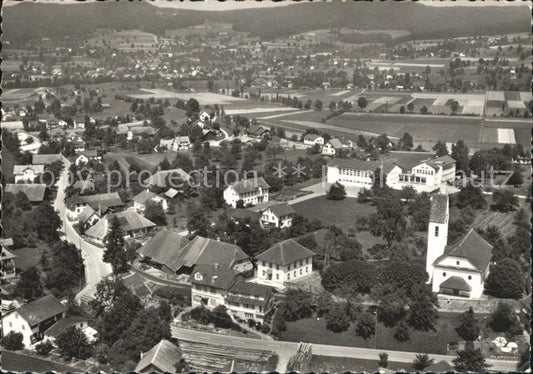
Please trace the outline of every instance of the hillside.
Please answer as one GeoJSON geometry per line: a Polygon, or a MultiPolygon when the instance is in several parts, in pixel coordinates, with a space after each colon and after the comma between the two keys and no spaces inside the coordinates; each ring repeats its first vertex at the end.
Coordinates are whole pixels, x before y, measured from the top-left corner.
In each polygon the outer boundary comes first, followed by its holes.
{"type": "Polygon", "coordinates": [[[233,23],[236,30],[251,33],[266,39],[287,36],[312,30],[336,27],[356,28],[362,30],[376,29],[381,25],[387,29],[409,30],[414,38],[438,38],[456,36],[485,35],[518,32],[523,32],[529,29],[529,13],[521,7],[429,7],[412,2],[390,2],[380,2],[296,4],[282,8],[248,9],[230,12],[197,11],[181,9],[164,10],[153,6],[145,2],[115,2],[76,4],[58,4],[24,3],[4,8],[4,40],[24,40],[45,36],[50,37],[62,35],[84,35],[98,28],[122,30],[127,29],[138,29],[162,35],[165,29],[176,29],[199,24],[209,20],[233,23]]]}

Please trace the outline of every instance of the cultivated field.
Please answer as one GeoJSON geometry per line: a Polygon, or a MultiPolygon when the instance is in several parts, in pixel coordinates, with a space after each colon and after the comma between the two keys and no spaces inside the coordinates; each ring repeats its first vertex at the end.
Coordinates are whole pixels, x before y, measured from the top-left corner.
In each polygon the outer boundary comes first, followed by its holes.
{"type": "Polygon", "coordinates": [[[194,98],[199,101],[201,105],[215,105],[213,104],[225,105],[240,101],[246,100],[246,99],[224,95],[206,92],[175,92],[162,89],[155,89],[141,88],[139,93],[128,93],[128,96],[137,99],[148,99],[152,98],[159,99],[180,99],[186,101],[192,98],[194,98]]]}

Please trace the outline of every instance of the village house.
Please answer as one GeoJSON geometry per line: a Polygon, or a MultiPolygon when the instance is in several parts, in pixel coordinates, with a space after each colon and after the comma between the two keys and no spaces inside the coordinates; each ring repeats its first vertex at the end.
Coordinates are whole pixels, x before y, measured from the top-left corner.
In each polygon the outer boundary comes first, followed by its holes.
{"type": "Polygon", "coordinates": [[[17,137],[19,141],[19,148],[22,153],[28,152],[32,154],[38,154],[40,148],[42,144],[40,139],[33,135],[21,131],[17,133],[17,137]]]}
{"type": "Polygon", "coordinates": [[[23,335],[23,342],[26,348],[30,348],[34,344],[43,339],[46,330],[59,320],[65,317],[67,308],[60,301],[50,294],[22,306],[2,316],[2,325],[4,337],[12,331],[23,335]]]}
{"type": "Polygon", "coordinates": [[[447,241],[449,217],[449,200],[447,195],[433,195],[431,203],[430,221],[428,227],[428,233],[426,267],[433,292],[450,295],[475,299],[481,297],[484,289],[484,283],[488,275],[492,256],[492,246],[487,242],[472,228],[454,243],[449,246],[447,241]]]}
{"type": "Polygon", "coordinates": [[[353,145],[351,141],[341,141],[341,140],[337,138],[333,138],[328,141],[322,148],[322,154],[328,156],[337,156],[344,150],[349,150],[353,148],[353,145]]]}
{"type": "Polygon", "coordinates": [[[85,232],[85,235],[98,241],[103,241],[106,236],[110,231],[113,219],[118,219],[120,227],[124,234],[124,238],[137,238],[142,236],[151,231],[156,224],[134,211],[128,210],[116,213],[108,213],[85,232]]]}
{"type": "Polygon", "coordinates": [[[223,193],[224,199],[226,203],[234,208],[236,207],[239,200],[242,200],[245,206],[250,205],[255,205],[269,200],[269,189],[270,187],[266,181],[261,177],[257,178],[249,179],[243,179],[236,182],[225,189],[223,193]]]}
{"type": "Polygon", "coordinates": [[[14,165],[13,170],[14,180],[16,184],[21,182],[26,183],[32,183],[36,182],[36,179],[40,177],[44,173],[45,169],[44,170],[44,165],[14,165]]]}
{"type": "Polygon", "coordinates": [[[296,242],[292,238],[278,243],[256,256],[257,266],[255,277],[258,283],[263,283],[279,287],[282,287],[286,281],[293,281],[312,273],[312,259],[316,254],[312,251],[296,242]]]}
{"type": "Polygon", "coordinates": [[[303,139],[304,146],[305,145],[313,146],[316,145],[323,146],[325,141],[323,137],[319,135],[315,134],[306,134],[303,139]]]}
{"type": "Polygon", "coordinates": [[[246,128],[245,132],[249,137],[258,138],[269,137],[270,135],[270,129],[257,125],[252,125],[247,129],[246,128]]]}
{"type": "Polygon", "coordinates": [[[57,338],[60,334],[73,327],[78,329],[82,331],[87,338],[89,343],[94,343],[96,340],[97,331],[89,325],[89,319],[85,317],[79,316],[68,316],[59,320],[44,332],[44,338],[50,340],[53,344],[57,338]]]}
{"type": "Polygon", "coordinates": [[[32,184],[6,184],[5,188],[5,192],[15,194],[15,195],[21,192],[25,195],[31,203],[37,205],[44,201],[46,193],[46,188],[47,188],[46,184],[41,184],[36,183],[32,184]]]}
{"type": "Polygon", "coordinates": [[[37,154],[32,156],[32,164],[35,165],[49,165],[55,162],[62,162],[64,157],[60,154],[37,154]]]}
{"type": "Polygon", "coordinates": [[[159,373],[172,373],[176,372],[175,364],[179,363],[182,358],[182,352],[177,346],[165,339],[163,339],[149,350],[147,352],[141,353],[141,358],[134,371],[140,373],[145,373],[147,374],[156,372],[159,373]]]}
{"type": "Polygon", "coordinates": [[[75,159],[75,165],[78,166],[83,165],[87,165],[89,162],[98,163],[102,162],[102,156],[98,154],[97,150],[93,149],[91,150],[84,150],[78,153],[78,154],[75,159]]]}
{"type": "Polygon", "coordinates": [[[263,227],[287,228],[292,226],[292,221],[296,212],[289,204],[285,203],[273,205],[265,209],[261,214],[260,222],[263,227]]]}
{"type": "MultiPolygon", "coordinates": [[[[160,139],[159,143],[159,147],[161,150],[162,151],[168,151],[173,149],[174,142],[174,138],[170,138],[172,139],[160,139]]],[[[156,150],[157,152],[157,149],[156,150]]]]}
{"type": "Polygon", "coordinates": [[[191,185],[192,179],[190,175],[181,168],[165,170],[160,170],[155,173],[146,179],[141,183],[147,188],[155,187],[164,188],[173,188],[179,190],[183,190],[186,184],[191,185]]]}
{"type": "Polygon", "coordinates": [[[6,239],[2,239],[0,250],[0,278],[4,279],[8,279],[16,276],[16,272],[15,259],[18,257],[12,253],[5,248],[13,245],[13,241],[10,237],[6,239]]]}
{"type": "Polygon", "coordinates": [[[86,206],[81,212],[78,217],[78,223],[80,226],[84,226],[86,228],[92,226],[102,218],[105,213],[100,209],[99,211],[95,211],[91,206],[86,206]]]}
{"type": "Polygon", "coordinates": [[[90,206],[93,210],[98,211],[108,210],[109,209],[114,211],[120,209],[125,205],[122,201],[119,194],[116,191],[111,193],[107,193],[91,195],[79,195],[73,196],[67,199],[67,208],[76,216],[80,214],[86,206],[90,206]]]}
{"type": "Polygon", "coordinates": [[[174,141],[171,149],[174,151],[189,150],[192,146],[192,145],[188,136],[178,136],[174,138],[174,141]]]}
{"type": "Polygon", "coordinates": [[[153,127],[147,126],[138,126],[136,127],[132,127],[128,129],[126,137],[127,140],[130,141],[134,139],[138,139],[149,138],[155,135],[156,131],[153,127]]]}
{"type": "Polygon", "coordinates": [[[191,286],[191,303],[193,307],[202,306],[211,309],[223,304],[234,317],[257,322],[264,323],[264,316],[268,312],[272,293],[271,287],[255,283],[247,283],[238,275],[233,270],[216,263],[214,264],[205,264],[197,266],[190,278],[191,286]]]}
{"type": "Polygon", "coordinates": [[[133,197],[133,209],[138,212],[141,213],[145,211],[147,203],[150,201],[161,204],[164,211],[168,211],[168,203],[166,198],[149,191],[150,190],[146,189],[141,192],[133,197]]]}

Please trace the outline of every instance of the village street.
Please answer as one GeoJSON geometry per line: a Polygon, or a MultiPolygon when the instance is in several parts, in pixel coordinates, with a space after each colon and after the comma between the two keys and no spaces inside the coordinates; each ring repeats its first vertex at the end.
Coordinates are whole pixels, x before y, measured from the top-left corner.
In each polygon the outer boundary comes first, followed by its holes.
{"type": "MultiPolygon", "coordinates": [[[[297,351],[298,343],[294,342],[280,341],[268,341],[257,339],[230,336],[204,332],[189,330],[172,326],[171,329],[172,336],[177,339],[202,343],[229,346],[236,348],[241,348],[263,350],[270,350],[277,353],[279,357],[278,366],[276,370],[279,372],[285,372],[289,358],[297,351]]],[[[410,352],[340,346],[317,344],[312,344],[312,351],[313,355],[317,355],[335,357],[349,357],[362,359],[377,360],[380,353],[385,352],[389,354],[389,361],[401,362],[411,364],[416,357],[417,352],[410,352]]],[[[516,371],[516,362],[512,361],[487,359],[487,363],[491,365],[490,370],[508,372],[516,371]]],[[[445,361],[453,365],[453,360],[457,357],[454,355],[444,355],[430,354],[430,357],[436,361],[445,361]]]]}
{"type": "Polygon", "coordinates": [[[71,163],[65,158],[63,160],[64,166],[57,184],[57,195],[54,203],[54,207],[62,221],[62,230],[65,235],[64,239],[73,244],[79,249],[84,260],[85,270],[85,277],[86,285],[76,296],[76,300],[87,301],[93,298],[96,291],[96,284],[103,278],[112,272],[110,264],[103,262],[103,249],[89,243],[80,237],[72,225],[68,220],[66,216],[66,206],[64,201],[65,195],[65,190],[68,185],[68,171],[71,163]]]}

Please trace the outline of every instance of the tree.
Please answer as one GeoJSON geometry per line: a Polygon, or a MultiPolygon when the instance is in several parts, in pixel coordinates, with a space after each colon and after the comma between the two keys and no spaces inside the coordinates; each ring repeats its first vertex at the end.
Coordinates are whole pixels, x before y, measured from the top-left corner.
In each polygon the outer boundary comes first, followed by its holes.
{"type": "Polygon", "coordinates": [[[414,110],[414,102],[412,101],[408,103],[407,106],[407,110],[411,112],[414,110]]]}
{"type": "Polygon", "coordinates": [[[188,116],[189,116],[195,113],[199,113],[200,109],[200,105],[198,101],[196,99],[192,98],[190,98],[185,105],[185,109],[186,111],[188,116]]]}
{"type": "Polygon", "coordinates": [[[400,149],[406,151],[410,151],[413,149],[414,145],[413,137],[408,133],[404,133],[404,134],[400,140],[399,141],[399,145],[400,149]]]}
{"type": "Polygon", "coordinates": [[[35,346],[35,349],[39,355],[46,356],[51,352],[54,347],[54,346],[48,339],[45,341],[43,341],[35,346]]]}
{"type": "Polygon", "coordinates": [[[519,201],[517,197],[511,191],[505,190],[497,190],[493,192],[494,208],[501,212],[508,212],[516,210],[519,205],[519,201]]]}
{"type": "Polygon", "coordinates": [[[356,259],[335,263],[327,267],[322,274],[322,284],[325,289],[330,292],[337,291],[343,294],[343,290],[352,294],[354,292],[369,293],[371,288],[377,284],[378,280],[377,270],[375,265],[356,259]]]}
{"type": "Polygon", "coordinates": [[[334,111],[336,109],[337,105],[335,101],[331,101],[329,105],[329,107],[330,111],[334,111]]]}
{"type": "Polygon", "coordinates": [[[145,218],[155,223],[156,225],[163,226],[167,224],[166,214],[164,210],[161,202],[152,201],[148,201],[145,208],[144,213],[145,218]]]}
{"type": "Polygon", "coordinates": [[[422,372],[425,369],[434,363],[434,360],[429,358],[430,357],[426,354],[417,354],[416,358],[415,359],[412,364],[412,367],[414,370],[422,372]]]}
{"type": "Polygon", "coordinates": [[[434,324],[438,316],[437,308],[438,306],[438,300],[435,294],[433,294],[429,285],[425,284],[421,284],[413,289],[410,296],[411,300],[409,307],[408,324],[415,329],[424,331],[435,330],[434,324]]]}
{"type": "Polygon", "coordinates": [[[496,332],[503,332],[508,333],[511,335],[522,334],[522,328],[517,316],[515,313],[513,308],[509,303],[499,302],[496,309],[491,314],[489,320],[489,326],[496,332]]]}
{"type": "Polygon", "coordinates": [[[523,176],[521,167],[519,164],[515,164],[513,169],[513,173],[509,179],[508,183],[511,185],[515,186],[519,186],[523,184],[523,176]]]}
{"type": "Polygon", "coordinates": [[[407,324],[407,323],[402,320],[397,325],[394,332],[394,338],[399,342],[404,342],[410,340],[410,335],[409,328],[407,324]]]}
{"type": "Polygon", "coordinates": [[[321,100],[317,99],[314,104],[314,106],[315,110],[320,111],[322,110],[323,106],[323,104],[321,100]]]}
{"type": "Polygon", "coordinates": [[[462,314],[460,318],[460,324],[456,331],[464,340],[471,341],[477,340],[481,332],[481,330],[475,317],[472,307],[470,307],[469,310],[462,314]]]}
{"type": "Polygon", "coordinates": [[[407,223],[401,202],[392,194],[385,194],[385,195],[376,199],[376,204],[377,212],[370,215],[368,219],[371,234],[375,236],[379,236],[386,240],[388,245],[391,246],[394,240],[400,240],[405,234],[407,223]]]}
{"type": "Polygon", "coordinates": [[[367,105],[367,101],[366,97],[361,96],[360,98],[359,96],[357,103],[361,111],[365,109],[367,105]]]}
{"type": "Polygon", "coordinates": [[[367,311],[361,315],[357,322],[355,330],[357,335],[361,337],[366,340],[370,338],[371,336],[375,334],[375,323],[376,325],[375,317],[371,313],[367,311]]]}
{"type": "Polygon", "coordinates": [[[83,260],[78,250],[75,245],[65,241],[61,241],[53,247],[51,265],[46,274],[46,285],[49,289],[58,291],[56,292],[63,295],[69,293],[75,287],[80,286],[84,271],[84,265],[83,260]]]}
{"type": "Polygon", "coordinates": [[[405,106],[403,105],[402,104],[399,110],[400,114],[404,114],[406,110],[405,106]]]}
{"type": "Polygon", "coordinates": [[[448,150],[445,144],[439,140],[434,146],[432,149],[436,152],[437,157],[440,157],[448,154],[448,150]]]}
{"type": "Polygon", "coordinates": [[[187,229],[190,233],[194,233],[200,236],[208,236],[208,232],[210,228],[208,218],[205,211],[202,207],[196,207],[189,205],[187,212],[188,212],[187,229]]]}
{"type": "Polygon", "coordinates": [[[455,200],[455,204],[458,208],[462,209],[468,206],[474,209],[483,209],[487,203],[483,195],[481,188],[475,187],[469,183],[457,193],[455,200]]]}
{"type": "Polygon", "coordinates": [[[274,160],[276,160],[277,156],[284,153],[284,148],[278,143],[270,142],[265,151],[266,155],[274,160]]]}
{"type": "Polygon", "coordinates": [[[211,313],[211,317],[215,327],[222,328],[230,328],[233,326],[233,322],[230,316],[227,311],[227,308],[223,305],[217,305],[219,306],[215,307],[211,313]]]}
{"type": "Polygon", "coordinates": [[[378,366],[381,368],[386,368],[388,365],[388,354],[386,353],[380,353],[379,356],[378,366]]]}
{"type": "Polygon", "coordinates": [[[91,356],[92,349],[84,332],[76,327],[71,327],[65,331],[60,334],[56,339],[56,344],[58,348],[59,353],[64,357],[69,358],[67,359],[73,358],[86,359],[91,356]]]}
{"type": "Polygon", "coordinates": [[[311,317],[313,315],[314,307],[314,298],[312,293],[297,289],[298,290],[289,289],[286,294],[285,298],[281,304],[280,309],[281,315],[285,320],[290,321],[295,321],[297,320],[311,317]]]}
{"type": "Polygon", "coordinates": [[[0,340],[0,344],[6,349],[8,350],[15,351],[24,349],[23,337],[22,333],[11,331],[0,340]]]}
{"type": "Polygon", "coordinates": [[[457,358],[453,359],[454,365],[456,370],[460,372],[482,372],[486,370],[489,366],[486,362],[484,357],[480,349],[474,349],[472,344],[467,344],[464,350],[457,352],[457,358]]]}
{"type": "Polygon", "coordinates": [[[451,157],[457,161],[456,168],[457,170],[468,171],[469,169],[469,149],[463,140],[458,140],[456,144],[452,145],[452,150],[451,157]]]}
{"type": "Polygon", "coordinates": [[[375,138],[375,140],[374,145],[382,152],[380,153],[385,153],[390,149],[390,145],[391,143],[387,135],[386,134],[382,134],[375,138]]]}
{"type": "Polygon", "coordinates": [[[126,272],[128,269],[128,259],[126,255],[125,246],[124,234],[119,221],[115,215],[111,220],[111,224],[110,231],[104,239],[104,241],[106,248],[104,252],[103,260],[111,264],[114,274],[120,274],[126,272]]]}
{"type": "Polygon", "coordinates": [[[455,114],[456,114],[460,107],[459,102],[455,100],[450,104],[450,105],[452,113],[455,114]]]}
{"type": "Polygon", "coordinates": [[[325,320],[326,318],[326,325],[327,329],[333,332],[338,333],[345,331],[349,328],[350,324],[350,319],[346,312],[346,305],[342,303],[335,303],[329,310],[326,315],[325,320]]]}
{"type": "Polygon", "coordinates": [[[45,241],[50,243],[56,241],[58,238],[57,232],[62,224],[61,220],[58,215],[55,211],[53,207],[48,202],[44,202],[39,205],[31,212],[31,216],[33,221],[34,228],[39,238],[45,241]]]}
{"type": "Polygon", "coordinates": [[[500,298],[505,298],[520,299],[523,295],[525,283],[524,280],[523,272],[519,263],[515,260],[511,258],[506,258],[491,266],[490,272],[485,283],[485,292],[490,295],[500,298]]]}
{"type": "Polygon", "coordinates": [[[15,290],[15,294],[20,296],[25,299],[31,301],[36,299],[43,295],[43,287],[41,281],[40,272],[34,267],[30,267],[30,268],[22,272],[19,280],[17,283],[15,290]]]}
{"type": "Polygon", "coordinates": [[[345,198],[346,196],[346,191],[344,186],[338,182],[336,182],[330,186],[330,188],[327,194],[327,198],[331,200],[341,200],[345,198]]]}

